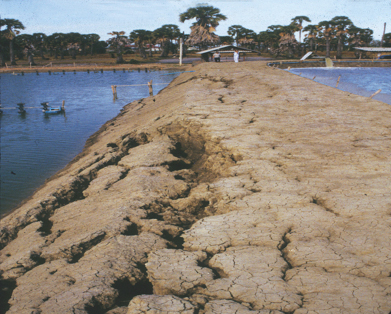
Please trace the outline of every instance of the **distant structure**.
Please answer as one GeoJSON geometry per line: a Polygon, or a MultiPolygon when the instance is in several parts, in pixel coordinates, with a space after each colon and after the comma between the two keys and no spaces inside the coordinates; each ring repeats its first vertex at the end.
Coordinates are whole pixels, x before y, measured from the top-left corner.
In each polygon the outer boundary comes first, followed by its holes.
{"type": "Polygon", "coordinates": [[[391,53],[391,48],[373,47],[353,47],[357,50],[363,51],[365,52],[378,53],[378,57],[383,53],[391,53]]]}
{"type": "Polygon", "coordinates": [[[219,51],[222,54],[226,53],[230,53],[233,54],[234,50],[238,50],[240,55],[240,53],[250,52],[259,53],[259,51],[254,50],[242,47],[238,47],[233,45],[225,45],[221,46],[202,51],[198,52],[197,53],[197,54],[201,54],[201,59],[207,62],[209,62],[211,57],[215,51],[219,51]]]}

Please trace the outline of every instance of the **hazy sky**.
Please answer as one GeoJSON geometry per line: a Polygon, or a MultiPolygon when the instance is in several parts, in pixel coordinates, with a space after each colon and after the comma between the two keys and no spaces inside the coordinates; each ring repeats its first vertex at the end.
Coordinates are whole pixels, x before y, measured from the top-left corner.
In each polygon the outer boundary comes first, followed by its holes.
{"type": "Polygon", "coordinates": [[[29,33],[42,32],[49,35],[55,32],[78,32],[83,34],[98,33],[103,41],[110,37],[107,33],[113,31],[125,31],[127,35],[133,30],[138,29],[154,30],[165,24],[177,24],[184,33],[190,33],[191,22],[179,23],[179,14],[185,12],[189,7],[193,7],[199,4],[212,5],[220,9],[221,13],[227,16],[227,20],[220,23],[215,32],[219,35],[227,35],[228,27],[232,25],[241,25],[257,32],[264,31],[270,25],[280,24],[285,25],[289,24],[292,18],[299,15],[307,16],[312,20],[311,24],[316,24],[323,20],[329,20],[336,16],[348,16],[357,27],[374,29],[374,39],[380,39],[383,32],[384,22],[388,23],[386,32],[391,32],[391,0],[274,0],[215,0],[202,2],[195,0],[0,0],[0,12],[1,18],[12,18],[20,20],[26,28],[22,33],[29,33]]]}

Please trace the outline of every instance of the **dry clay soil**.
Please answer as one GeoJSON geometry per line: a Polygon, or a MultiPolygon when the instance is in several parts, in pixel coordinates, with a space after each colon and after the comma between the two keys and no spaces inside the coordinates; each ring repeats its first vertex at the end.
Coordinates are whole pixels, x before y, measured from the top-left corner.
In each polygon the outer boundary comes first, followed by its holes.
{"type": "Polygon", "coordinates": [[[183,74],[157,95],[131,103],[114,119],[108,122],[89,139],[84,150],[64,169],[48,181],[22,206],[1,220],[0,272],[1,278],[0,312],[11,314],[51,313],[108,314],[174,313],[193,314],[325,314],[370,313],[387,314],[391,313],[391,167],[391,109],[389,105],[334,89],[278,69],[269,68],[264,62],[242,63],[204,63],[193,68],[196,72],[183,74]]]}

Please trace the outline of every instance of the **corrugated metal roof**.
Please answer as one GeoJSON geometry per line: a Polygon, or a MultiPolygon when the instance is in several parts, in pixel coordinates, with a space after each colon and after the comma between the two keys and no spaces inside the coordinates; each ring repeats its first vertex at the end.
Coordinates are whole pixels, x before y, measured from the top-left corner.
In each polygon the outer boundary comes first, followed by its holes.
{"type": "Polygon", "coordinates": [[[219,50],[233,48],[231,49],[236,49],[240,52],[255,52],[257,53],[258,51],[253,50],[241,47],[239,47],[231,45],[223,45],[225,46],[221,46],[213,48],[199,52],[196,53],[198,54],[202,54],[212,52],[219,50]]]}
{"type": "Polygon", "coordinates": [[[391,52],[391,48],[387,48],[373,47],[354,47],[355,49],[364,51],[373,52],[391,52]]]}

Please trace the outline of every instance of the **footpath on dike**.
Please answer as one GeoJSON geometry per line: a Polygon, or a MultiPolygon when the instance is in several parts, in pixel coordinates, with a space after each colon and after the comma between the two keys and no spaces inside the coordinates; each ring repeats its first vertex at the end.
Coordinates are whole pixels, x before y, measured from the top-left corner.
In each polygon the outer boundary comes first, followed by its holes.
{"type": "Polygon", "coordinates": [[[205,63],[196,66],[193,73],[183,73],[157,95],[129,103],[117,117],[108,122],[87,141],[85,148],[68,166],[49,180],[25,203],[0,221],[0,289],[0,312],[11,314],[51,313],[108,314],[174,313],[189,314],[367,314],[372,313],[387,314],[391,313],[391,156],[391,107],[387,104],[325,86],[285,71],[268,67],[265,62],[205,63]]]}

